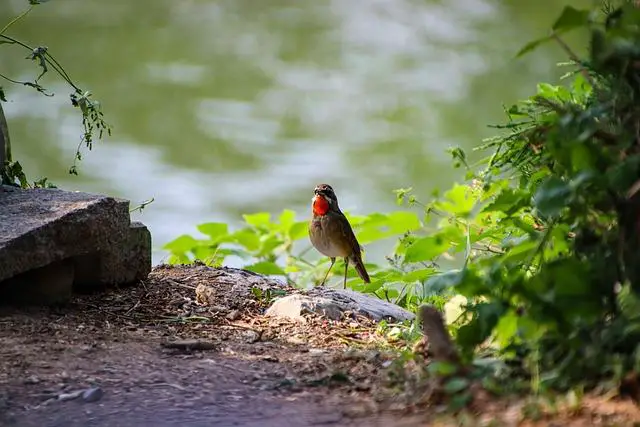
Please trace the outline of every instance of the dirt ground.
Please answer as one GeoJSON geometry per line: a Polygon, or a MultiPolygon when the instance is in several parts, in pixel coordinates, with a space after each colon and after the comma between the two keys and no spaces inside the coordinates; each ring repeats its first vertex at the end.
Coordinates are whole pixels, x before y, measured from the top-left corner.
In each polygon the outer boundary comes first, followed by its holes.
{"type": "Polygon", "coordinates": [[[376,325],[363,317],[334,323],[318,317],[308,317],[305,323],[263,317],[265,303],[256,297],[234,298],[233,284],[218,280],[215,268],[158,266],[140,286],[112,290],[103,294],[78,296],[64,306],[52,308],[2,308],[0,319],[0,425],[25,427],[210,426],[388,426],[459,425],[631,425],[640,422],[640,411],[632,402],[586,397],[580,409],[532,422],[522,420],[522,404],[495,400],[482,404],[480,413],[454,418],[438,418],[439,408],[410,401],[400,390],[389,389],[388,372],[394,358],[394,349],[376,333],[376,325]],[[219,306],[203,306],[197,301],[195,289],[200,282],[213,286],[219,306]]]}

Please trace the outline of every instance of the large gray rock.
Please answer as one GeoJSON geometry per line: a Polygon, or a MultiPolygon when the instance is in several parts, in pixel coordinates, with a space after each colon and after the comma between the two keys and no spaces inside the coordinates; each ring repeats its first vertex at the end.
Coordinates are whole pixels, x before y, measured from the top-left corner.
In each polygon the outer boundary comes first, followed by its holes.
{"type": "Polygon", "coordinates": [[[129,201],[104,196],[50,189],[35,189],[25,190],[4,186],[0,196],[0,299],[30,300],[34,302],[53,302],[65,299],[73,289],[82,291],[100,288],[110,285],[131,283],[145,278],[151,270],[151,235],[144,225],[130,222],[129,201]]]}
{"type": "Polygon", "coordinates": [[[342,318],[344,312],[349,311],[368,317],[376,321],[385,320],[397,321],[410,320],[414,318],[414,314],[398,306],[382,300],[376,297],[348,290],[335,290],[322,287],[318,287],[302,293],[294,294],[279,298],[268,308],[265,314],[269,316],[297,319],[302,319],[306,313],[314,313],[322,315],[333,320],[338,320],[342,318]]]}

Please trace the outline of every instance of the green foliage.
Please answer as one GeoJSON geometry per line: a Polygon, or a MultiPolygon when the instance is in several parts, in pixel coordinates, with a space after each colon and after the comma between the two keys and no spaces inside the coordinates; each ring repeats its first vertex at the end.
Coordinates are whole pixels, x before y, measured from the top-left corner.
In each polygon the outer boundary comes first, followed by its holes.
{"type": "Polygon", "coordinates": [[[640,70],[635,65],[640,57],[640,10],[626,3],[597,22],[597,13],[566,8],[554,25],[554,35],[578,68],[567,86],[539,85],[537,94],[507,109],[508,123],[499,127],[508,133],[490,140],[480,148],[494,151],[485,162],[487,168],[476,176],[484,188],[477,207],[479,215],[491,214],[496,228],[482,242],[496,249],[487,257],[475,257],[451,281],[453,288],[473,301],[467,308],[466,322],[457,331],[456,340],[469,359],[477,347],[488,339],[505,357],[520,361],[528,374],[536,381],[533,388],[552,387],[568,388],[580,381],[590,386],[604,379],[616,381],[626,372],[636,366],[640,323],[629,307],[636,306],[640,289],[640,246],[639,211],[640,154],[638,134],[640,127],[640,70]],[[591,31],[590,56],[580,61],[557,36],[558,31],[585,26],[591,31]]]}
{"type": "MultiPolygon", "coordinates": [[[[608,5],[601,11],[584,11],[567,6],[553,25],[551,35],[530,43],[518,54],[524,54],[547,40],[555,40],[565,50],[575,69],[567,74],[565,85],[538,84],[537,93],[506,110],[507,123],[496,127],[504,133],[477,148],[491,154],[472,169],[463,150],[450,149],[456,167],[465,167],[465,180],[426,204],[408,188],[395,190],[398,205],[407,205],[410,210],[349,217],[362,244],[393,238],[396,243],[384,265],[366,263],[373,281],[366,285],[350,271],[348,285],[354,290],[372,294],[411,309],[426,301],[442,308],[453,294],[467,298],[463,312],[451,329],[465,361],[496,360],[477,355],[499,355],[509,368],[493,369],[486,382],[498,388],[498,371],[520,376],[536,392],[555,388],[570,389],[577,385],[615,384],[631,369],[640,369],[640,235],[640,58],[640,10],[626,1],[620,8],[608,5]],[[579,59],[559,36],[578,27],[590,32],[589,58],[579,59]],[[457,268],[442,268],[445,263],[457,268]]],[[[240,257],[252,271],[285,276],[289,283],[305,286],[321,281],[329,262],[325,257],[313,262],[305,257],[309,248],[297,250],[307,239],[307,222],[297,221],[293,212],[284,210],[275,221],[268,213],[246,214],[244,227],[233,231],[225,224],[203,224],[199,228],[205,239],[182,236],[167,245],[172,262],[190,262],[198,258],[218,266],[230,256],[240,257]]],[[[465,378],[455,378],[446,384],[446,391],[464,400],[465,378]]],[[[387,334],[402,334],[397,327],[387,334]]],[[[340,275],[340,264],[333,271],[340,275]]]]}
{"type": "MultiPolygon", "coordinates": [[[[0,31],[0,45],[14,45],[22,48],[29,52],[26,58],[35,62],[39,70],[39,74],[32,80],[16,80],[0,72],[0,78],[12,84],[29,87],[46,96],[54,96],[41,84],[41,80],[51,69],[63,79],[73,90],[69,97],[72,106],[79,109],[82,117],[83,134],[76,150],[74,161],[69,170],[70,174],[77,175],[77,162],[83,158],[81,150],[83,146],[91,151],[96,133],[100,140],[106,134],[111,135],[111,126],[104,121],[100,103],[96,100],[91,99],[92,93],[79,88],[58,61],[49,52],[46,46],[30,46],[22,41],[8,35],[7,31],[15,24],[29,14],[34,7],[49,0],[29,0],[29,7],[23,12],[7,23],[0,31]]],[[[52,185],[46,183],[46,178],[39,180],[30,185],[20,163],[12,160],[11,149],[8,134],[8,130],[5,125],[0,131],[0,149],[4,149],[0,156],[0,160],[5,164],[0,164],[0,183],[25,187],[44,187],[52,185]]],[[[5,89],[0,86],[0,102],[7,102],[5,89]]],[[[4,113],[0,107],[0,127],[5,123],[4,113]]]]}

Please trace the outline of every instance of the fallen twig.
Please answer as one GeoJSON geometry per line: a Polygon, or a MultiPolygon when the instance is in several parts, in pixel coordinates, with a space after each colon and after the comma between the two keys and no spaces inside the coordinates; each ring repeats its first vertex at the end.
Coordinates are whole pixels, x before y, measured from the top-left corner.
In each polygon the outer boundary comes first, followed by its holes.
{"type": "Polygon", "coordinates": [[[189,351],[196,350],[212,350],[217,349],[217,345],[213,342],[194,339],[187,340],[183,340],[170,342],[164,342],[160,345],[165,348],[183,350],[189,351]]]}

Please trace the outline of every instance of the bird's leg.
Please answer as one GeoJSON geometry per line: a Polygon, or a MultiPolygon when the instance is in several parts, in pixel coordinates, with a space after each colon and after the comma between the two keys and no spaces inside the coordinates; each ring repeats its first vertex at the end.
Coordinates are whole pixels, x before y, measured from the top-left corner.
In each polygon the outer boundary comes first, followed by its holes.
{"type": "Polygon", "coordinates": [[[344,257],[345,265],[345,272],[344,276],[343,289],[346,289],[347,271],[348,272],[349,259],[347,256],[345,259],[344,257]]]}
{"type": "Polygon", "coordinates": [[[332,268],[335,262],[336,257],[332,257],[331,259],[330,257],[331,263],[331,264],[329,268],[326,273],[324,278],[320,285],[321,286],[323,286],[327,279],[328,275],[332,268]]]}

